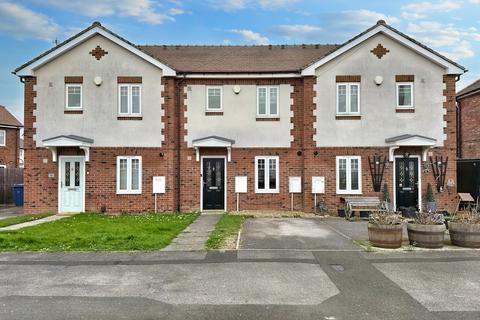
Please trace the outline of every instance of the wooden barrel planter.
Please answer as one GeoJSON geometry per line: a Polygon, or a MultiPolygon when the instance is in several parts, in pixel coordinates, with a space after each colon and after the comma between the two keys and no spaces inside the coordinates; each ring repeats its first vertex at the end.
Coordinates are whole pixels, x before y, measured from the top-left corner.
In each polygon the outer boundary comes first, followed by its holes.
{"type": "Polygon", "coordinates": [[[402,224],[394,225],[380,225],[369,223],[368,228],[369,240],[372,245],[376,247],[396,249],[401,247],[402,243],[402,232],[403,228],[402,224]]]}
{"type": "Polygon", "coordinates": [[[408,223],[407,228],[410,245],[425,248],[442,248],[444,244],[444,236],[446,228],[445,224],[437,225],[425,225],[412,223],[408,223]]]}
{"type": "Polygon", "coordinates": [[[449,228],[450,237],[452,244],[463,247],[474,248],[480,248],[480,224],[476,224],[459,222],[454,222],[450,221],[448,224],[449,228]]]}

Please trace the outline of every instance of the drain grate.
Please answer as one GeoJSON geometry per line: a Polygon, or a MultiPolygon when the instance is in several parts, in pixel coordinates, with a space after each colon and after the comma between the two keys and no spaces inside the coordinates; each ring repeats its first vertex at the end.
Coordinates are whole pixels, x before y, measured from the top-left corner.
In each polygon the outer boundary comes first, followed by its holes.
{"type": "Polygon", "coordinates": [[[336,271],[341,272],[345,271],[345,269],[343,265],[339,264],[332,264],[330,265],[332,269],[336,271]]]}

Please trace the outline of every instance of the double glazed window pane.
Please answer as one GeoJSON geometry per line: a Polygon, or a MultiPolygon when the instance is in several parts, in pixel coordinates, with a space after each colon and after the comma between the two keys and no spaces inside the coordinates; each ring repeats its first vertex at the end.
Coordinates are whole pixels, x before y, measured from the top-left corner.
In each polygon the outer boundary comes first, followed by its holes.
{"type": "Polygon", "coordinates": [[[140,87],[138,86],[133,86],[131,87],[132,93],[132,112],[133,114],[137,114],[140,113],[140,87]]]}
{"type": "Polygon", "coordinates": [[[123,113],[128,113],[128,86],[124,86],[120,87],[120,112],[123,113]]]}
{"type": "Polygon", "coordinates": [[[350,162],[351,168],[351,190],[359,190],[359,170],[358,159],[351,159],[351,164],[350,162]]]}
{"type": "Polygon", "coordinates": [[[269,188],[272,189],[276,189],[276,159],[269,159],[269,188]]]}
{"type": "Polygon", "coordinates": [[[258,186],[257,184],[258,189],[265,189],[265,159],[258,159],[258,164],[257,162],[258,168],[258,186]]]}
{"type": "Polygon", "coordinates": [[[350,88],[350,112],[354,113],[358,112],[358,85],[351,85],[350,88]]]}
{"type": "Polygon", "coordinates": [[[120,114],[130,114],[139,115],[141,111],[141,89],[140,85],[121,85],[119,88],[120,93],[119,94],[120,114]]]}
{"type": "Polygon", "coordinates": [[[139,159],[132,159],[131,162],[131,189],[134,190],[139,190],[139,159]]]}
{"type": "Polygon", "coordinates": [[[257,157],[256,162],[257,167],[256,170],[257,175],[256,178],[256,189],[261,192],[278,192],[278,158],[272,157],[257,157]]]}
{"type": "Polygon", "coordinates": [[[219,88],[208,88],[208,109],[215,110],[220,110],[221,108],[221,89],[219,88]]]}
{"type": "Polygon", "coordinates": [[[140,158],[132,157],[123,157],[118,160],[118,189],[121,191],[127,191],[125,192],[134,191],[139,191],[141,188],[140,182],[141,180],[141,162],[140,158]]]}
{"type": "Polygon", "coordinates": [[[343,113],[347,112],[347,108],[346,110],[347,104],[347,86],[345,85],[339,85],[338,88],[338,112],[343,113]]]}
{"type": "Polygon", "coordinates": [[[0,145],[5,145],[6,140],[5,137],[6,132],[3,130],[1,130],[0,133],[0,145]]]}
{"type": "Polygon", "coordinates": [[[81,106],[81,86],[68,86],[67,89],[67,107],[72,108],[80,108],[81,106]]]}
{"type": "Polygon", "coordinates": [[[344,193],[352,192],[353,193],[357,193],[360,191],[361,179],[361,167],[360,158],[355,156],[348,156],[344,157],[337,157],[337,183],[338,191],[342,191],[344,193]]]}
{"type": "Polygon", "coordinates": [[[346,84],[341,84],[337,85],[337,113],[359,113],[359,104],[360,88],[359,84],[350,84],[344,83],[346,84]]]}
{"type": "Polygon", "coordinates": [[[257,87],[257,114],[261,116],[278,116],[279,112],[279,87],[257,87]]]}
{"type": "Polygon", "coordinates": [[[338,167],[339,173],[339,189],[342,190],[346,190],[347,188],[347,159],[340,159],[339,162],[339,169],[338,167]]]}
{"type": "Polygon", "coordinates": [[[120,159],[120,167],[119,171],[120,185],[120,190],[127,190],[127,184],[128,166],[128,159],[120,159]]]}
{"type": "Polygon", "coordinates": [[[265,88],[258,88],[258,114],[261,115],[266,115],[267,94],[267,89],[265,88]]]}
{"type": "Polygon", "coordinates": [[[409,83],[404,85],[398,85],[398,106],[412,106],[412,87],[409,83]]]}
{"type": "Polygon", "coordinates": [[[276,115],[278,110],[278,88],[274,87],[272,88],[270,88],[270,99],[269,103],[270,107],[270,115],[276,115]]]}

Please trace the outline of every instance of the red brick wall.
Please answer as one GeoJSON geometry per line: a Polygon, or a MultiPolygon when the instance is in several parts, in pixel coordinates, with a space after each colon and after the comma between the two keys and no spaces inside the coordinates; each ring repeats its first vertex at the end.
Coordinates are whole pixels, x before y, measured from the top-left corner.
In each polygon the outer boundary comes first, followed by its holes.
{"type": "Polygon", "coordinates": [[[5,142],[5,146],[0,146],[0,165],[5,165],[8,167],[18,167],[19,161],[19,155],[20,133],[20,129],[10,128],[1,128],[0,126],[0,130],[5,130],[6,138],[5,142]]]}
{"type": "Polygon", "coordinates": [[[475,159],[480,158],[480,93],[476,93],[464,98],[459,99],[458,102],[460,105],[460,126],[461,130],[460,134],[461,138],[460,145],[461,154],[459,156],[465,159],[475,159]]]}

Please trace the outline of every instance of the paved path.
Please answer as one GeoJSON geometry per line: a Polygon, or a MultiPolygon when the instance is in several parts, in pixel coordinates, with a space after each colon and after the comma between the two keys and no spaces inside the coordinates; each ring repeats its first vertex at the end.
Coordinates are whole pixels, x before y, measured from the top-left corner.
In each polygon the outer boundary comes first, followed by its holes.
{"type": "Polygon", "coordinates": [[[204,246],[209,237],[210,233],[214,230],[216,224],[222,215],[220,214],[203,214],[198,218],[181,233],[177,238],[172,241],[172,243],[162,250],[169,251],[186,251],[203,250],[206,248],[204,246]]]}
{"type": "Polygon", "coordinates": [[[37,225],[41,224],[58,220],[69,217],[69,216],[62,215],[64,216],[58,215],[54,215],[43,218],[23,223],[13,225],[1,228],[0,227],[0,231],[6,231],[22,229],[23,228],[37,225]]]}
{"type": "Polygon", "coordinates": [[[0,207],[0,219],[4,219],[21,215],[23,214],[23,207],[21,206],[10,206],[4,207],[0,207]]]}

